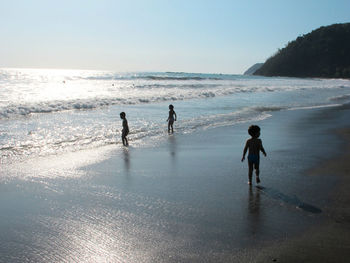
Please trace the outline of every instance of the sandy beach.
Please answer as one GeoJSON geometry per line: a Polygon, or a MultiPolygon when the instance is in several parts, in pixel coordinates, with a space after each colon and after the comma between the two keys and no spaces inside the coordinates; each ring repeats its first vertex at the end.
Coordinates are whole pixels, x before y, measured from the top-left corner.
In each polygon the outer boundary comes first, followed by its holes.
{"type": "Polygon", "coordinates": [[[261,183],[259,188],[247,185],[247,164],[240,161],[245,141],[248,137],[246,124],[208,129],[188,134],[177,134],[165,135],[163,142],[153,145],[151,141],[142,148],[133,147],[131,139],[129,148],[114,145],[72,153],[42,157],[15,165],[1,166],[0,203],[1,212],[0,221],[1,235],[0,262],[348,262],[349,250],[349,196],[347,192],[349,184],[350,132],[348,118],[350,110],[346,107],[339,107],[275,112],[272,117],[256,123],[262,128],[261,138],[268,155],[261,160],[261,183]]]}
{"type": "Polygon", "coordinates": [[[350,24],[349,1],[293,1],[96,1],[1,1],[0,82],[0,263],[291,263],[350,263],[350,53],[350,24]]]}
{"type": "Polygon", "coordinates": [[[345,128],[334,131],[343,141],[342,152],[335,157],[320,165],[309,170],[306,174],[316,178],[319,176],[336,176],[339,180],[336,186],[331,192],[329,204],[323,208],[326,215],[326,221],[320,226],[312,227],[301,235],[293,239],[275,245],[263,251],[262,253],[258,252],[259,256],[255,262],[270,262],[271,260],[277,262],[349,262],[350,234],[350,211],[349,207],[350,197],[348,193],[350,182],[349,173],[350,175],[350,167],[349,163],[350,157],[350,128],[345,128]]]}

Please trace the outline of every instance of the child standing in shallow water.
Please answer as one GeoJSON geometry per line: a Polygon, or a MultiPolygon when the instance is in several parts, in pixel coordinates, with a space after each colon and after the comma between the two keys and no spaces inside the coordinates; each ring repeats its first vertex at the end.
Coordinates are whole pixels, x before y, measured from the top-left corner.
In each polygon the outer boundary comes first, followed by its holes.
{"type": "Polygon", "coordinates": [[[129,131],[128,123],[127,121],[125,112],[121,112],[120,114],[120,118],[123,120],[122,125],[123,126],[122,133],[122,141],[124,146],[128,146],[128,141],[126,136],[128,135],[129,131]]]}
{"type": "Polygon", "coordinates": [[[173,105],[169,105],[169,116],[167,120],[168,122],[168,133],[170,133],[170,128],[171,130],[172,134],[173,132],[173,124],[177,117],[175,111],[174,112],[174,107],[173,105]]]}
{"type": "Polygon", "coordinates": [[[252,176],[253,170],[255,167],[256,177],[256,183],[260,183],[259,173],[259,169],[260,155],[259,157],[260,150],[266,157],[266,153],[263,147],[261,139],[259,139],[260,133],[260,127],[256,125],[255,125],[250,126],[248,130],[249,136],[250,134],[252,138],[248,139],[246,142],[243,152],[242,163],[245,159],[245,157],[247,150],[249,150],[248,157],[248,180],[249,178],[248,184],[251,185],[252,183],[252,176]]]}

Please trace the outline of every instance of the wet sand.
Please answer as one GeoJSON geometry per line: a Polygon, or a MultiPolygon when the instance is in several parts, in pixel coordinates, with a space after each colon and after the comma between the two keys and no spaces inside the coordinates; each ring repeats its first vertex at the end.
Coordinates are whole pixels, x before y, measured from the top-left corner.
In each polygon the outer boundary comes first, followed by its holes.
{"type": "Polygon", "coordinates": [[[188,134],[164,135],[164,140],[155,146],[133,147],[126,148],[114,145],[103,148],[37,159],[11,166],[1,167],[0,201],[0,262],[245,262],[346,262],[349,254],[349,178],[350,138],[349,131],[349,107],[275,112],[271,118],[257,123],[262,129],[262,138],[268,157],[261,160],[261,187],[247,185],[247,164],[240,162],[249,124],[240,124],[233,127],[221,127],[188,134]]]}
{"type": "Polygon", "coordinates": [[[333,131],[344,141],[339,153],[325,162],[307,171],[307,176],[312,176],[317,181],[321,175],[332,176],[339,178],[335,188],[332,191],[328,205],[323,208],[323,212],[326,216],[326,220],[320,225],[311,228],[301,235],[297,237],[256,252],[257,256],[255,262],[345,262],[349,262],[350,252],[350,197],[349,193],[350,183],[350,128],[344,128],[333,131]]]}

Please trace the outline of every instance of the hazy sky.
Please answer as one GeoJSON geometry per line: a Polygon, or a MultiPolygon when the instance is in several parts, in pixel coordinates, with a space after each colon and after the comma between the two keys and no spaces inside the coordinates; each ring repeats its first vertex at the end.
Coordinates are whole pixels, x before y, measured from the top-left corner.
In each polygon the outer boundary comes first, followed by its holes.
{"type": "Polygon", "coordinates": [[[146,1],[126,0],[122,1],[116,0],[0,0],[0,67],[68,68],[73,69],[103,69],[121,71],[175,71],[225,73],[242,73],[256,62],[263,62],[280,48],[284,47],[288,42],[319,27],[337,23],[350,22],[350,0],[236,0],[226,1],[214,0],[210,1],[202,0],[152,0],[146,1]]]}

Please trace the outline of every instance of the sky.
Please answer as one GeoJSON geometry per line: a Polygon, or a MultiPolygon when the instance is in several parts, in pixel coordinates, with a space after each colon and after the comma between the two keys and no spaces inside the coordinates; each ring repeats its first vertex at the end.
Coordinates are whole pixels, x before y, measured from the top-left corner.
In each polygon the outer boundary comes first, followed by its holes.
{"type": "Polygon", "coordinates": [[[213,0],[209,1],[205,0],[83,0],[0,0],[0,68],[45,68],[111,70],[120,72],[133,71],[162,71],[241,74],[255,63],[264,61],[279,49],[285,47],[288,42],[321,26],[350,22],[350,0],[213,0]]]}

